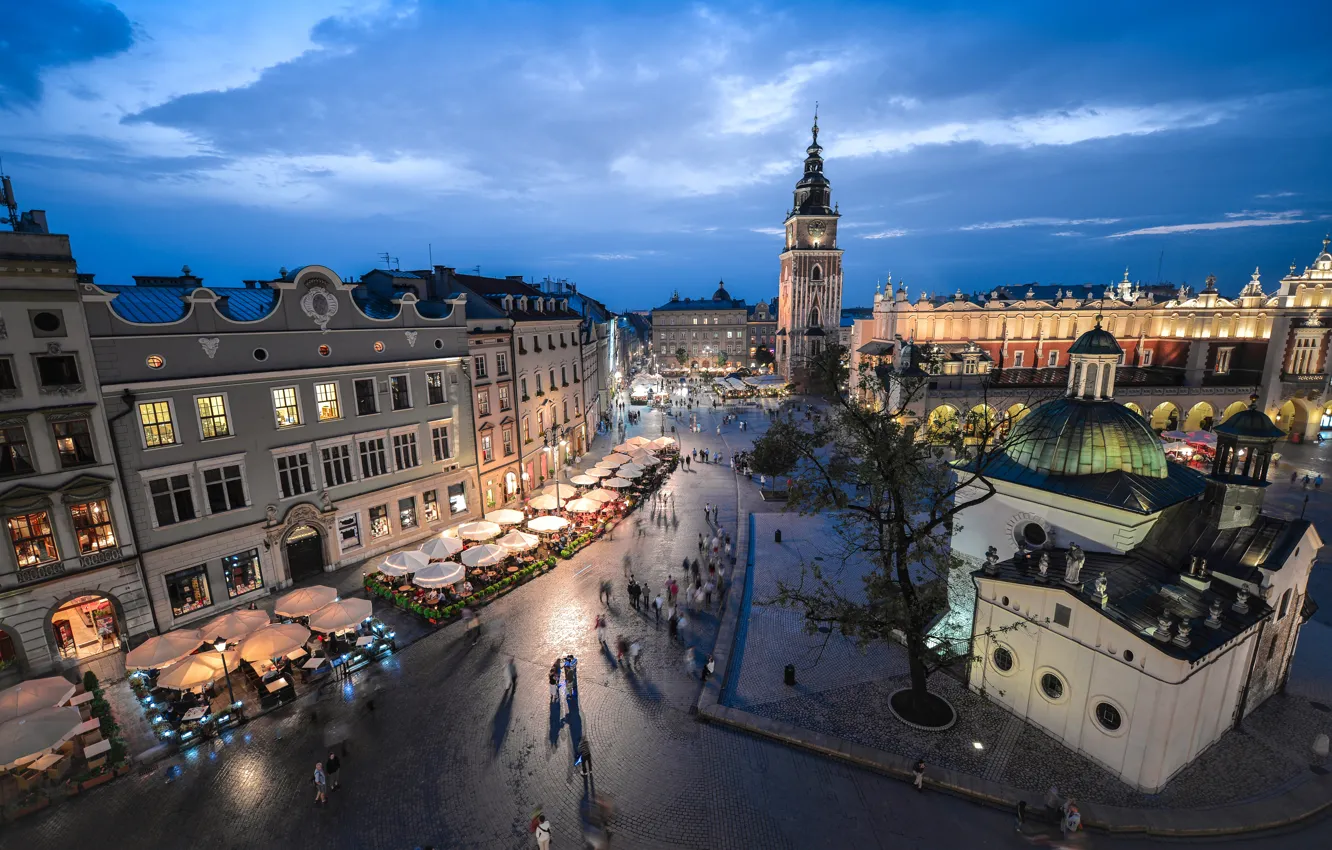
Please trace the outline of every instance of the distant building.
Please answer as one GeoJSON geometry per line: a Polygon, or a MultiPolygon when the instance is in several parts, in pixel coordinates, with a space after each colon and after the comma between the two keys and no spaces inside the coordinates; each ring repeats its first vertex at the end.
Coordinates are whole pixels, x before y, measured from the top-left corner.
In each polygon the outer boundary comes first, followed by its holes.
{"type": "Polygon", "coordinates": [[[778,299],[774,298],[770,301],[760,301],[748,308],[747,328],[748,348],[748,361],[745,365],[755,369],[762,365],[755,359],[759,348],[766,349],[767,353],[773,357],[771,363],[775,363],[775,354],[778,308],[778,299]]]}
{"type": "Polygon", "coordinates": [[[661,369],[722,370],[748,364],[748,309],[743,299],[733,299],[721,281],[710,299],[680,299],[677,291],[666,304],[652,309],[653,350],[661,369]]]}

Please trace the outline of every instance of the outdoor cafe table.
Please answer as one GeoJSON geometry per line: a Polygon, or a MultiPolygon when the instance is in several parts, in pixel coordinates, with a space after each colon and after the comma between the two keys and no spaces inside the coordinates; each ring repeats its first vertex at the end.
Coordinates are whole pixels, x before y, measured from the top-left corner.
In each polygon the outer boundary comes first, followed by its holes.
{"type": "Polygon", "coordinates": [[[311,670],[316,670],[328,660],[320,657],[311,657],[302,665],[302,669],[311,670]]]}
{"type": "Polygon", "coordinates": [[[375,638],[368,636],[362,636],[357,638],[356,642],[356,646],[362,647],[372,644],[375,638]]]}
{"type": "Polygon", "coordinates": [[[307,656],[308,654],[304,647],[299,647],[288,653],[286,657],[289,661],[294,663],[307,656]]]}
{"type": "Polygon", "coordinates": [[[209,706],[197,706],[186,712],[181,718],[181,722],[186,723],[200,720],[208,714],[209,710],[209,706]]]}
{"type": "Polygon", "coordinates": [[[81,736],[89,733],[96,732],[100,733],[100,718],[93,718],[83,722],[75,731],[75,736],[81,736]]]}
{"type": "Polygon", "coordinates": [[[44,771],[58,763],[64,756],[59,753],[46,753],[40,757],[37,761],[31,764],[30,768],[37,771],[44,771]]]}
{"type": "Polygon", "coordinates": [[[269,693],[274,693],[284,688],[289,686],[290,683],[283,677],[278,677],[265,685],[266,691],[269,693]]]}

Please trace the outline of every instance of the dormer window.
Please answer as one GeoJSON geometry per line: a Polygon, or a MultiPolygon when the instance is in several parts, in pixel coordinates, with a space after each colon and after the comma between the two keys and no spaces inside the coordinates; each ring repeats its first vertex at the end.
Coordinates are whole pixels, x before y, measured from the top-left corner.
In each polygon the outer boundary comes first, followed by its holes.
{"type": "Polygon", "coordinates": [[[518,300],[518,309],[524,312],[528,311],[528,300],[525,296],[521,296],[518,300]]]}
{"type": "Polygon", "coordinates": [[[513,300],[512,296],[506,295],[503,300],[503,306],[506,311],[511,311],[513,308],[513,300]]]}

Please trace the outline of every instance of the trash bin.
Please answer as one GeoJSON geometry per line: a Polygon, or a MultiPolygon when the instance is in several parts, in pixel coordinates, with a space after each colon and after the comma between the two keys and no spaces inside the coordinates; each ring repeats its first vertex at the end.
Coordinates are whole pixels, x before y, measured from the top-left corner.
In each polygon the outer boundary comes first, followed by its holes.
{"type": "Polygon", "coordinates": [[[775,534],[775,542],[780,544],[782,541],[782,535],[780,529],[776,529],[775,534]]]}
{"type": "Polygon", "coordinates": [[[784,669],[784,681],[787,686],[792,686],[796,685],[795,668],[793,664],[787,664],[784,669]]]}

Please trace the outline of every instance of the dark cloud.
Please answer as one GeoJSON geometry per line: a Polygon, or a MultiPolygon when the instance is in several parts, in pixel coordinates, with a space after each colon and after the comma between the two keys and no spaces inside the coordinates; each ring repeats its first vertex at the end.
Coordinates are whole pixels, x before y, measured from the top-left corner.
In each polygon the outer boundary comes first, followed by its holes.
{"type": "Polygon", "coordinates": [[[12,109],[37,103],[41,95],[41,75],[44,70],[116,54],[128,49],[134,43],[130,21],[114,6],[101,0],[19,0],[8,5],[0,31],[0,108],[12,109]]]}

